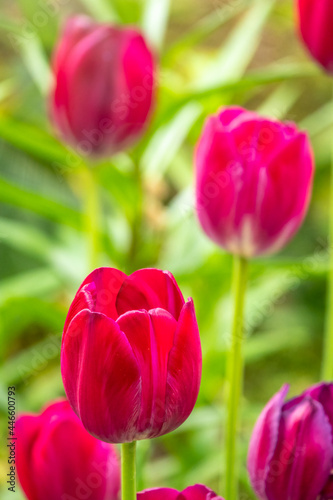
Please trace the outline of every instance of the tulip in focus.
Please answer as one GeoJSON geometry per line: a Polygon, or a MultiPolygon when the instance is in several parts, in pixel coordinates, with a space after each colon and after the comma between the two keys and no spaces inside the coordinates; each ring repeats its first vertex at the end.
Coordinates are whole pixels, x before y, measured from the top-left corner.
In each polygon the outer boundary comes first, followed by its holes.
{"type": "Polygon", "coordinates": [[[169,273],[154,269],[142,269],[128,276],[118,270],[110,268],[99,268],[92,272],[81,285],[70,307],[64,328],[61,357],[61,367],[64,386],[70,403],[88,431],[100,439],[108,442],[123,443],[160,436],[174,430],[186,420],[192,411],[198,395],[201,376],[202,355],[198,328],[192,298],[185,302],[181,292],[173,276],[169,273]]]}
{"type": "Polygon", "coordinates": [[[53,65],[55,85],[51,98],[51,114],[54,122],[65,141],[77,149],[80,154],[86,156],[91,155],[106,156],[125,149],[137,139],[145,127],[153,103],[153,78],[154,68],[153,57],[142,35],[132,28],[96,23],[84,16],[77,16],[69,19],[55,52],[53,65]]]}
{"type": "Polygon", "coordinates": [[[286,402],[284,401],[289,388],[285,385],[270,401],[261,414],[255,426],[250,443],[248,458],[248,471],[253,488],[260,500],[333,500],[333,486],[331,473],[333,469],[333,384],[320,384],[307,390],[300,396],[286,402]]]}
{"type": "Polygon", "coordinates": [[[254,112],[250,112],[238,107],[223,108],[217,115],[210,116],[205,125],[196,150],[196,207],[199,220],[204,231],[212,240],[229,252],[247,258],[276,252],[286,245],[299,228],[306,214],[311,195],[314,166],[312,150],[306,134],[297,130],[296,126],[261,117],[254,112]]]}
{"type": "Polygon", "coordinates": [[[181,492],[173,489],[167,488],[159,488],[149,489],[137,494],[137,500],[223,500],[223,498],[217,495],[211,490],[205,486],[200,484],[195,485],[187,488],[181,492]]]}
{"type": "Polygon", "coordinates": [[[89,498],[89,500],[117,500],[120,487],[120,468],[115,450],[111,445],[99,441],[90,435],[84,428],[67,401],[57,401],[46,407],[40,415],[26,414],[20,415],[16,423],[17,447],[17,470],[19,481],[28,500],[70,500],[78,498],[89,498]]]}
{"type": "Polygon", "coordinates": [[[328,73],[333,74],[333,32],[332,28],[333,10],[333,4],[332,0],[295,0],[300,34],[304,42],[312,56],[328,73]]]}

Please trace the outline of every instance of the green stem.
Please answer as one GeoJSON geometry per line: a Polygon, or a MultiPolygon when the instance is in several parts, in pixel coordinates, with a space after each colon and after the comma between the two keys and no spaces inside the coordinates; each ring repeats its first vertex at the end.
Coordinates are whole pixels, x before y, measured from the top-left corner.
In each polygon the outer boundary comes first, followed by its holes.
{"type": "Polygon", "coordinates": [[[129,261],[134,270],[136,266],[137,257],[141,242],[142,235],[143,211],[143,182],[142,175],[139,164],[136,160],[135,162],[134,180],[137,187],[137,196],[135,206],[135,213],[133,214],[132,227],[132,236],[131,243],[129,251],[129,261]]]}
{"type": "Polygon", "coordinates": [[[135,441],[131,443],[123,443],[121,446],[121,464],[122,496],[122,500],[136,500],[136,443],[135,441]]]}
{"type": "Polygon", "coordinates": [[[322,367],[322,380],[333,381],[333,151],[332,149],[331,166],[331,185],[330,190],[329,213],[329,262],[327,306],[324,345],[322,367]]]}
{"type": "Polygon", "coordinates": [[[88,247],[88,254],[89,272],[98,267],[99,263],[100,237],[99,239],[100,215],[98,185],[95,176],[94,167],[85,166],[82,174],[84,186],[84,190],[83,194],[85,207],[85,230],[87,235],[88,247]]]}
{"type": "Polygon", "coordinates": [[[239,409],[241,400],[243,381],[243,357],[242,353],[243,335],[244,309],[245,295],[247,279],[247,260],[241,257],[234,256],[233,282],[232,282],[234,301],[234,309],[232,329],[231,349],[229,353],[227,370],[228,390],[227,417],[226,440],[225,489],[224,490],[226,500],[236,500],[238,488],[238,465],[237,440],[239,417],[239,409]]]}

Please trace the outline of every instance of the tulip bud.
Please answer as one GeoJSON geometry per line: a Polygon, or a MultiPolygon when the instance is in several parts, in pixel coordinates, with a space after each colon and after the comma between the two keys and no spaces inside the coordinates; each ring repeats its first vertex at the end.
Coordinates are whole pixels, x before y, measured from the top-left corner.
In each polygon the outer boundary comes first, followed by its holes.
{"type": "Polygon", "coordinates": [[[197,484],[187,488],[181,492],[173,489],[167,488],[159,488],[149,489],[142,492],[138,493],[137,500],[223,500],[223,498],[217,495],[211,490],[205,486],[201,484],[197,484]]]}
{"type": "Polygon", "coordinates": [[[332,30],[333,4],[331,0],[296,0],[296,8],[300,33],[303,40],[309,51],[315,60],[329,73],[333,74],[333,34],[332,30]]]}
{"type": "Polygon", "coordinates": [[[185,302],[174,278],[170,273],[152,269],[139,270],[129,276],[113,268],[100,268],[92,272],[81,285],[69,310],[64,329],[61,356],[61,367],[64,386],[70,403],[88,431],[100,439],[108,442],[121,443],[160,436],[174,430],[186,420],[192,411],[197,398],[200,384],[202,359],[199,334],[192,298],[185,302]]]}
{"type": "Polygon", "coordinates": [[[261,117],[253,112],[249,112],[241,108],[234,107],[223,109],[219,114],[209,117],[204,128],[196,150],[196,207],[199,220],[203,229],[212,240],[229,252],[248,258],[277,252],[289,241],[301,225],[308,208],[311,192],[314,167],[312,151],[306,134],[298,131],[295,125],[282,123],[261,117]]]}
{"type": "Polygon", "coordinates": [[[67,401],[58,401],[49,405],[39,415],[27,414],[20,415],[16,423],[17,445],[17,469],[19,480],[28,500],[70,500],[80,498],[89,498],[89,500],[117,500],[120,487],[120,468],[115,450],[111,445],[99,441],[90,435],[84,428],[67,401]]]}
{"type": "Polygon", "coordinates": [[[332,485],[330,473],[333,468],[333,419],[332,406],[333,384],[321,384],[306,391],[300,396],[285,403],[285,398],[289,388],[285,385],[270,401],[261,414],[255,426],[250,443],[248,458],[248,469],[251,482],[254,489],[260,500],[318,500],[328,500],[333,498],[329,496],[332,485]]]}
{"type": "Polygon", "coordinates": [[[127,28],[103,24],[98,24],[83,16],[77,16],[68,21],[63,34],[55,51],[53,67],[55,78],[55,85],[51,98],[51,115],[64,140],[77,149],[78,153],[84,156],[94,155],[103,156],[113,154],[124,149],[136,140],[145,127],[153,102],[154,72],[153,57],[141,34],[132,28],[127,28]]]}

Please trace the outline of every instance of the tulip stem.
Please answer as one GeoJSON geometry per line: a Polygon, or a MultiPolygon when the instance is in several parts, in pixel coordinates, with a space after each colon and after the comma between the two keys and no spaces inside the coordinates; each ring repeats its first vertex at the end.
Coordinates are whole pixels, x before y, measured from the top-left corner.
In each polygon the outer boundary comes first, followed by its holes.
{"type": "Polygon", "coordinates": [[[244,312],[245,295],[247,280],[247,269],[248,263],[246,259],[238,256],[234,256],[233,278],[232,283],[234,302],[234,306],[231,345],[228,359],[227,372],[228,392],[227,415],[226,438],[226,446],[225,485],[224,489],[226,500],[236,500],[238,497],[238,467],[237,440],[239,416],[239,409],[241,400],[243,381],[243,357],[242,352],[244,312]]]}
{"type": "Polygon", "coordinates": [[[84,166],[84,169],[82,173],[84,185],[84,194],[83,192],[85,207],[85,230],[87,235],[88,245],[88,260],[89,272],[98,267],[98,258],[100,241],[99,236],[100,215],[99,210],[99,198],[97,182],[95,177],[94,166],[84,166]]]}
{"type": "Polygon", "coordinates": [[[121,454],[122,486],[122,500],[136,500],[136,443],[135,441],[131,443],[123,443],[121,446],[121,454]]]}
{"type": "Polygon", "coordinates": [[[331,181],[329,207],[329,264],[328,281],[327,285],[328,289],[326,320],[322,367],[322,380],[329,381],[333,381],[333,150],[332,148],[331,165],[331,181]]]}

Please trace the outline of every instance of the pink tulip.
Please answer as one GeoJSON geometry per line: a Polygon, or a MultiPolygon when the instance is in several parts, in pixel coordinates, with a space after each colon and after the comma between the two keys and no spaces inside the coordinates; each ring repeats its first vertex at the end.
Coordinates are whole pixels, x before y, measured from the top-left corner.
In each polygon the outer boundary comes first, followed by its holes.
{"type": "Polygon", "coordinates": [[[300,33],[303,40],[309,51],[315,60],[328,72],[333,74],[333,33],[332,29],[333,7],[332,0],[296,0],[296,8],[300,33]]]}
{"type": "Polygon", "coordinates": [[[69,310],[65,325],[62,344],[61,367],[64,385],[70,403],[88,431],[98,438],[108,442],[121,443],[160,436],[175,429],[185,421],[192,411],[198,395],[201,376],[201,349],[198,328],[192,298],[185,302],[174,278],[170,273],[152,269],[139,270],[129,276],[113,268],[100,268],[91,273],[81,285],[69,310]]]}
{"type": "Polygon", "coordinates": [[[55,124],[65,141],[74,146],[80,155],[109,155],[124,149],[135,141],[144,129],[152,106],[154,81],[153,75],[154,69],[153,57],[141,34],[132,28],[96,23],[84,16],[76,16],[68,21],[63,34],[55,51],[53,67],[55,78],[55,85],[51,98],[51,113],[55,124]]]}
{"type": "Polygon", "coordinates": [[[219,114],[208,118],[197,147],[196,156],[196,205],[198,217],[203,229],[212,240],[229,252],[246,257],[250,257],[277,252],[289,241],[299,228],[306,214],[310,199],[314,168],[312,151],[306,134],[298,131],[295,125],[282,123],[261,117],[255,113],[236,107],[222,109],[219,114]]]}
{"type": "Polygon", "coordinates": [[[285,385],[270,401],[261,414],[255,426],[250,443],[248,458],[248,469],[252,485],[259,499],[266,500],[332,500],[332,478],[330,474],[333,468],[333,384],[320,384],[309,389],[300,396],[285,403],[285,398],[289,388],[285,385]]]}
{"type": "Polygon", "coordinates": [[[211,490],[205,486],[200,484],[195,485],[187,488],[181,492],[173,489],[167,488],[161,488],[149,489],[137,494],[137,500],[223,500],[223,498],[217,495],[211,490]]]}
{"type": "Polygon", "coordinates": [[[98,441],[87,432],[84,428],[67,401],[57,401],[49,405],[38,415],[24,414],[19,417],[16,423],[17,447],[17,469],[19,480],[28,500],[72,500],[80,498],[89,498],[89,500],[117,500],[120,487],[120,468],[115,450],[111,445],[98,441]]]}

